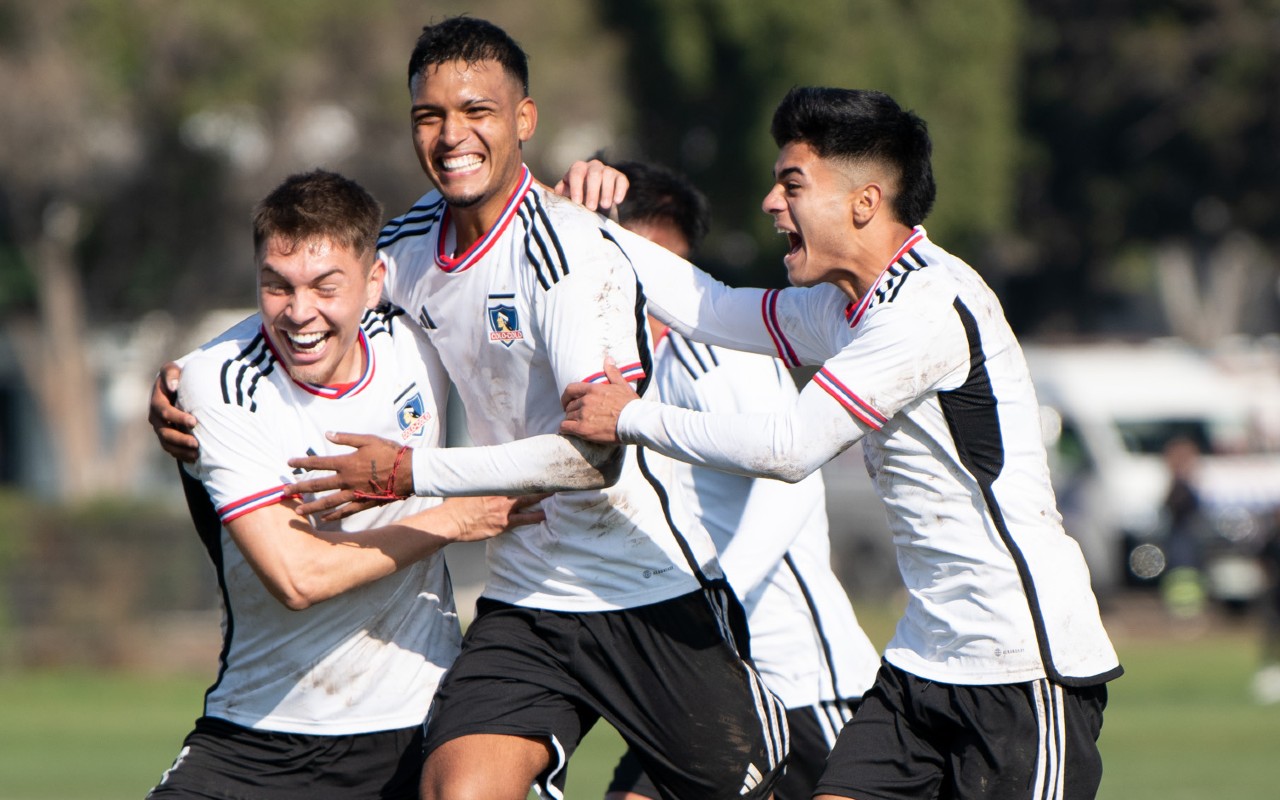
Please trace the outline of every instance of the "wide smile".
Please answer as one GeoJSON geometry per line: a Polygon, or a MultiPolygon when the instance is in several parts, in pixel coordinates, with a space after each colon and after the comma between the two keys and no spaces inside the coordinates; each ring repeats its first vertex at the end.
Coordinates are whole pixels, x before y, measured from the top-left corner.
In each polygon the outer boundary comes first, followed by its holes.
{"type": "Polygon", "coordinates": [[[307,358],[313,358],[319,356],[325,350],[326,344],[333,334],[332,332],[292,332],[280,330],[281,339],[287,346],[292,355],[307,358]]]}
{"type": "Polygon", "coordinates": [[[442,174],[449,175],[456,175],[465,174],[479,168],[484,162],[484,157],[479,154],[472,153],[462,155],[448,156],[437,158],[436,162],[442,174]]]}

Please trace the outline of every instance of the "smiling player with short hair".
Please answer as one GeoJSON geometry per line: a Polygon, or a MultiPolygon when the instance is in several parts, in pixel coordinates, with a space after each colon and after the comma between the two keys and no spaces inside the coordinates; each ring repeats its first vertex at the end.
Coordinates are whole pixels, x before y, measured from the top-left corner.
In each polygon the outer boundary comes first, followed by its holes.
{"type": "Polygon", "coordinates": [[[421,497],[365,511],[334,524],[299,517],[287,459],[298,451],[332,452],[324,433],[354,415],[399,441],[438,447],[443,434],[431,386],[441,386],[438,364],[424,359],[423,344],[398,311],[378,304],[384,269],[374,250],[382,209],[358,184],[334,173],[319,171],[289,177],[264,198],[254,213],[254,237],[260,311],[187,358],[178,395],[184,407],[198,416],[199,459],[181,472],[193,520],[215,568],[223,600],[223,644],[218,677],[206,694],[203,713],[151,798],[417,798],[423,720],[438,681],[457,655],[461,635],[441,549],[451,541],[479,540],[542,518],[503,497],[439,502],[421,497]]]}

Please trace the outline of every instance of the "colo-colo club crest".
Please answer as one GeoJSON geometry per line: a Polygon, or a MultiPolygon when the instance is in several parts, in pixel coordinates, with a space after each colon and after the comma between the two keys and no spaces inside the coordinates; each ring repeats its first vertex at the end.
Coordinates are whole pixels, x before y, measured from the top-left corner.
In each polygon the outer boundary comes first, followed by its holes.
{"type": "Polygon", "coordinates": [[[430,418],[429,414],[424,413],[424,404],[420,393],[415,393],[399,407],[397,414],[397,420],[400,430],[401,441],[407,441],[411,438],[420,435],[424,427],[430,418]]]}
{"type": "MultiPolygon", "coordinates": [[[[498,342],[509,348],[514,341],[523,339],[524,335],[520,328],[518,313],[515,306],[501,302],[494,305],[490,305],[487,310],[490,331],[489,338],[490,342],[498,342]]],[[[513,298],[515,295],[491,295],[490,300],[513,298]]]]}

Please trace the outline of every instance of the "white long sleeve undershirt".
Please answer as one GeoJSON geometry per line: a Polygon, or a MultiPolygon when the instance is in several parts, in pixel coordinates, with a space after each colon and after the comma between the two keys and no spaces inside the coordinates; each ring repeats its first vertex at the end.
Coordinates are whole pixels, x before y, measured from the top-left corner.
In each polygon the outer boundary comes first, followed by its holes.
{"type": "Polygon", "coordinates": [[[767,331],[759,323],[761,303],[765,290],[752,288],[732,288],[662,247],[620,226],[610,225],[608,230],[622,243],[643,286],[648,312],[679,333],[700,342],[769,355],[776,355],[776,348],[767,331]]]}
{"type": "Polygon", "coordinates": [[[692,464],[748,476],[772,478],[794,483],[811,474],[867,433],[843,407],[816,385],[808,384],[794,405],[774,413],[732,414],[712,414],[641,400],[626,404],[618,418],[617,433],[622,442],[640,444],[670,457],[692,464]]]}
{"type": "Polygon", "coordinates": [[[440,497],[500,494],[509,495],[597,489],[613,485],[618,480],[621,454],[617,445],[600,445],[565,436],[545,434],[498,445],[452,448],[416,448],[412,453],[415,495],[440,497]]]}

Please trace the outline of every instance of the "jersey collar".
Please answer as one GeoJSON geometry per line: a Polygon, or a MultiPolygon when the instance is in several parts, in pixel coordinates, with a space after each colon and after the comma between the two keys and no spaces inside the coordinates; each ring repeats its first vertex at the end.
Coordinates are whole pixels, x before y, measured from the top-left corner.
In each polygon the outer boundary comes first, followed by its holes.
{"type": "Polygon", "coordinates": [[[446,245],[451,231],[450,208],[446,206],[440,225],[435,256],[435,264],[446,273],[455,273],[464,271],[482,259],[492,246],[503,234],[515,215],[521,201],[532,185],[531,173],[526,165],[522,165],[520,181],[506,203],[494,225],[462,254],[456,257],[447,255],[446,245]]]}
{"type": "MultiPolygon", "coordinates": [[[[295,380],[290,375],[290,380],[301,389],[311,394],[328,399],[339,399],[357,394],[370,384],[375,373],[374,352],[369,344],[365,331],[361,328],[358,332],[357,342],[363,353],[364,369],[360,377],[354,382],[331,385],[314,384],[295,380]]],[[[284,362],[277,351],[263,328],[261,332],[268,347],[277,361],[282,367],[284,362]]]]}
{"type": "Polygon", "coordinates": [[[916,245],[926,238],[926,232],[922,226],[917,225],[904,243],[886,265],[869,289],[856,305],[851,303],[845,308],[845,316],[849,323],[850,327],[856,327],[860,321],[886,274],[890,273],[894,265],[902,258],[916,245]]]}

